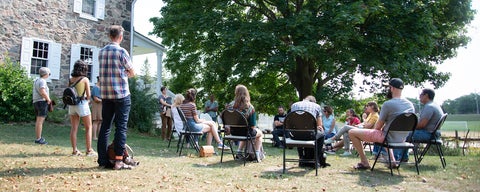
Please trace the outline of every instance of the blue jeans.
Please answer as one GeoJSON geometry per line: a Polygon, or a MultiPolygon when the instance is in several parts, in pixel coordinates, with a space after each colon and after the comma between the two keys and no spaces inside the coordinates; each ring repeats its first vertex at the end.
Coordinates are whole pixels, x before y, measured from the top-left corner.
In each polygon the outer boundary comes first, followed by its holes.
{"type": "Polygon", "coordinates": [[[125,148],[126,141],[127,125],[129,117],[131,106],[131,99],[130,95],[126,97],[121,99],[102,99],[102,116],[103,120],[101,126],[98,138],[97,149],[98,155],[98,159],[97,161],[100,166],[108,166],[110,163],[107,152],[108,143],[109,135],[110,135],[112,122],[116,124],[115,125],[114,146],[115,156],[123,156],[125,148]]]}
{"type": "MultiPolygon", "coordinates": [[[[415,131],[412,138],[416,141],[426,141],[430,140],[432,133],[424,129],[418,129],[420,130],[415,130],[415,131]]],[[[395,149],[394,151],[394,155],[396,160],[400,160],[400,158],[407,160],[409,157],[408,152],[404,154],[404,150],[400,149],[395,149]]],[[[438,130],[435,134],[436,134],[438,138],[439,138],[441,134],[440,133],[438,130]]],[[[411,133],[406,137],[410,139],[411,133]]],[[[406,140],[409,141],[411,140],[406,140]]]]}

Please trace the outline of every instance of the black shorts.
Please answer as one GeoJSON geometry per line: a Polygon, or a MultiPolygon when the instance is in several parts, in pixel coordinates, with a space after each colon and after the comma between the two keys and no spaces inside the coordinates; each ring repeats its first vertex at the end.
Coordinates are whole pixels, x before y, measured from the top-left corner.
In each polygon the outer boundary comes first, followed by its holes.
{"type": "Polygon", "coordinates": [[[48,109],[48,105],[47,101],[38,101],[34,103],[33,103],[36,116],[42,117],[46,117],[47,115],[48,109]]]}

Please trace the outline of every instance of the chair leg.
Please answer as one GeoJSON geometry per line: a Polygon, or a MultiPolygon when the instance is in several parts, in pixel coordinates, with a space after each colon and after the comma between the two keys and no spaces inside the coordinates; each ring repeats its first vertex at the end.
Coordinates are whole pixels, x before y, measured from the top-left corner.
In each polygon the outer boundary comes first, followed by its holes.
{"type": "Polygon", "coordinates": [[[225,138],[223,138],[222,141],[223,145],[224,144],[221,151],[221,159],[220,163],[224,162],[223,161],[224,148],[225,144],[225,138]]]}
{"type": "Polygon", "coordinates": [[[417,148],[414,147],[413,149],[414,153],[415,165],[417,173],[417,175],[419,175],[419,171],[418,164],[419,163],[418,160],[418,153],[417,148]]]}
{"type": "Polygon", "coordinates": [[[181,142],[179,156],[181,156],[181,155],[186,138],[187,140],[187,136],[186,134],[181,142]]]}
{"type": "Polygon", "coordinates": [[[383,149],[383,146],[380,146],[379,152],[377,153],[375,159],[374,163],[371,168],[371,170],[372,172],[374,168],[381,153],[383,149]]]}
{"type": "Polygon", "coordinates": [[[440,159],[442,164],[442,166],[445,170],[446,165],[446,161],[444,156],[443,151],[441,147],[441,145],[437,144],[436,147],[437,147],[437,151],[439,154],[440,159]]]}
{"type": "Polygon", "coordinates": [[[179,139],[177,143],[177,148],[176,152],[178,153],[180,148],[180,144],[182,140],[183,136],[181,133],[179,136],[179,139]]]}
{"type": "Polygon", "coordinates": [[[422,151],[419,157],[418,158],[418,163],[422,163],[421,162],[426,154],[431,145],[430,143],[427,143],[425,147],[422,151]]]}
{"type": "Polygon", "coordinates": [[[287,146],[285,145],[283,149],[283,174],[285,174],[286,168],[286,158],[285,160],[286,156],[286,150],[287,146]]]}

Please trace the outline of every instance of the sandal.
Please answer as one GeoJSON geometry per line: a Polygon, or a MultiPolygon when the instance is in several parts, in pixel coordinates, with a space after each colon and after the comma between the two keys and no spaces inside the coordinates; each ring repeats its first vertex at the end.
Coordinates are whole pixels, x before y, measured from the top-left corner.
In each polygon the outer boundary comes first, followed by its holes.
{"type": "Polygon", "coordinates": [[[358,165],[353,166],[354,169],[359,170],[367,170],[371,168],[370,166],[366,166],[361,163],[356,164],[358,165]]]}
{"type": "Polygon", "coordinates": [[[385,164],[387,168],[392,169],[398,169],[399,167],[399,165],[395,163],[391,163],[390,166],[387,162],[387,164],[385,164]]]}
{"type": "Polygon", "coordinates": [[[90,150],[86,152],[86,156],[93,157],[95,157],[99,155],[92,149],[90,149],[90,150]]]}
{"type": "Polygon", "coordinates": [[[71,156],[81,156],[82,155],[80,151],[78,150],[74,150],[76,151],[72,152],[71,156]]]}
{"type": "Polygon", "coordinates": [[[122,162],[122,161],[119,161],[115,162],[115,164],[113,168],[115,170],[130,169],[134,168],[133,167],[122,162]]]}

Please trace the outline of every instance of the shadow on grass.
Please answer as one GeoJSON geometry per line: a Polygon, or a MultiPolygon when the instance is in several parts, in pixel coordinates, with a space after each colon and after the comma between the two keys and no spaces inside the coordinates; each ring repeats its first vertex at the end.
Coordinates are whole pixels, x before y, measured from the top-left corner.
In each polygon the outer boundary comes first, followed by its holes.
{"type": "Polygon", "coordinates": [[[76,172],[82,172],[103,171],[107,170],[109,169],[104,169],[94,166],[96,167],[52,167],[48,168],[42,167],[32,167],[34,168],[25,167],[19,168],[19,167],[6,170],[2,171],[0,171],[0,177],[29,177],[42,176],[49,175],[64,174],[68,174],[76,172]]]}

